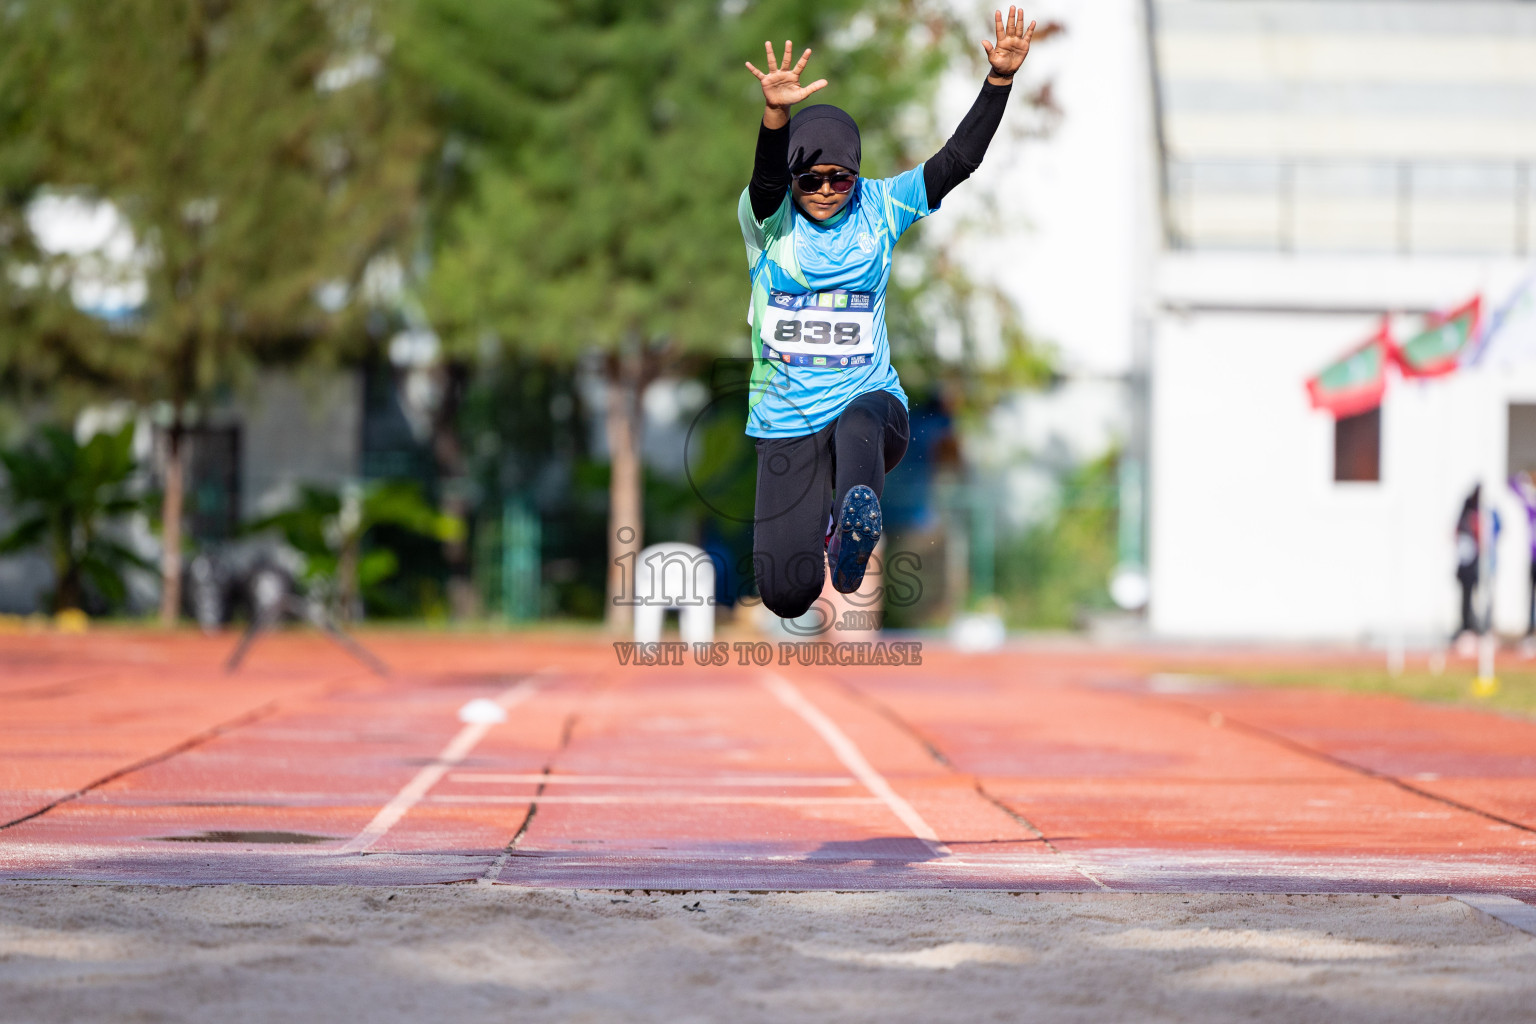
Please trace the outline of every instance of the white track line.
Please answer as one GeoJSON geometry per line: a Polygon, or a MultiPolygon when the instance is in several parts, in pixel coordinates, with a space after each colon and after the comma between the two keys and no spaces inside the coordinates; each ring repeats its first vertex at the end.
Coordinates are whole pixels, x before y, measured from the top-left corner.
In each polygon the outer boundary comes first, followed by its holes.
{"type": "Polygon", "coordinates": [[[898,794],[870,764],[856,745],[833,721],[807,699],[790,681],[775,673],[764,673],[763,684],[774,696],[815,730],[854,777],[883,802],[911,833],[926,844],[937,858],[951,855],[934,830],[908,802],[898,794]]]}
{"type": "MultiPolygon", "coordinates": [[[[376,843],[408,813],[453,766],[461,762],[497,723],[467,723],[453,738],[432,763],[422,768],[375,816],[359,834],[335,852],[342,854],[365,852],[376,843]]],[[[505,691],[494,700],[505,709],[510,709],[531,697],[537,689],[537,683],[526,679],[505,691]]]]}
{"type": "Polygon", "coordinates": [[[659,787],[670,786],[751,787],[838,787],[855,785],[856,780],[845,777],[701,777],[685,776],[665,777],[539,774],[505,774],[456,772],[449,776],[449,782],[474,783],[602,785],[659,787]]]}
{"type": "Polygon", "coordinates": [[[824,797],[676,794],[575,795],[569,796],[529,794],[525,796],[483,795],[435,795],[430,798],[433,803],[570,804],[641,804],[774,805],[800,806],[807,805],[865,805],[880,804],[884,801],[874,797],[824,797]]]}

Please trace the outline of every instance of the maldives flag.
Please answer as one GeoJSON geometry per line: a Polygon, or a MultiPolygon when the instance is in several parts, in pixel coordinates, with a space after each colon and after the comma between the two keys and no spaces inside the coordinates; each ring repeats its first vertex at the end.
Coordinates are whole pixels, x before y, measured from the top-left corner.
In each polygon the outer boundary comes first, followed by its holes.
{"type": "Polygon", "coordinates": [[[1313,408],[1326,410],[1337,418],[1358,415],[1380,406],[1386,387],[1386,371],[1392,347],[1388,319],[1384,316],[1376,334],[1323,369],[1307,381],[1307,389],[1313,408]]]}
{"type": "Polygon", "coordinates": [[[1448,312],[1431,316],[1422,331],[1396,349],[1393,355],[1405,377],[1432,377],[1450,373],[1458,367],[1462,355],[1475,335],[1481,319],[1481,297],[1477,296],[1462,305],[1448,312]]]}

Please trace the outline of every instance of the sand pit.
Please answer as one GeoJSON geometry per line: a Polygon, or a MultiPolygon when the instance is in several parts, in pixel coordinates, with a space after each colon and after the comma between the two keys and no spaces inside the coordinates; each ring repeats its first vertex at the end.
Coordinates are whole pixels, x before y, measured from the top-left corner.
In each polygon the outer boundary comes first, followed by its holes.
{"type": "Polygon", "coordinates": [[[1003,1021],[1043,1018],[1055,1021],[1528,1021],[1536,1001],[1536,939],[1453,900],[1437,897],[1058,894],[967,892],[653,894],[463,886],[397,888],[270,886],[197,887],[0,885],[0,1022],[369,1020],[566,1022],[1003,1021]]]}

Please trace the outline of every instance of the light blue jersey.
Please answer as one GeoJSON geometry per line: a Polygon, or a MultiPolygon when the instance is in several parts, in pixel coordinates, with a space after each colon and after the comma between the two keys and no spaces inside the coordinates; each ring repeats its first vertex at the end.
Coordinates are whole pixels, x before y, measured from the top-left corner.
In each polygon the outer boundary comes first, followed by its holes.
{"type": "Polygon", "coordinates": [[[788,190],[779,208],[763,222],[755,219],[747,190],[741,196],[737,214],[746,244],[752,287],[750,314],[754,362],[747,434],[761,439],[810,435],[832,421],[860,394],[883,390],[908,403],[891,363],[885,320],[886,295],[895,244],[912,224],[931,213],[921,165],[893,178],[858,180],[853,196],[837,216],[822,224],[798,213],[788,190]]]}

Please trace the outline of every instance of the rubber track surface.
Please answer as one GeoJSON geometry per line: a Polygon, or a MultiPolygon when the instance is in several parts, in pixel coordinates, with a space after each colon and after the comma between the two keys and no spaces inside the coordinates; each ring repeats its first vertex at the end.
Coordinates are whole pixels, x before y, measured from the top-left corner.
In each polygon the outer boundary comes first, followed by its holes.
{"type": "Polygon", "coordinates": [[[976,887],[1022,890],[1488,892],[1536,900],[1536,723],[1382,697],[1240,687],[1148,676],[1148,656],[1025,649],[969,658],[927,647],[921,665],[891,668],[621,667],[607,645],[555,637],[365,636],[394,673],[377,678],[321,638],[297,633],[261,640],[238,675],[220,669],[234,638],[99,632],[86,636],[0,635],[0,880],[398,884],[485,881],[534,886],[670,889],[873,889],[976,887]],[[458,711],[477,697],[506,706],[506,721],[465,724],[458,711]]]}

